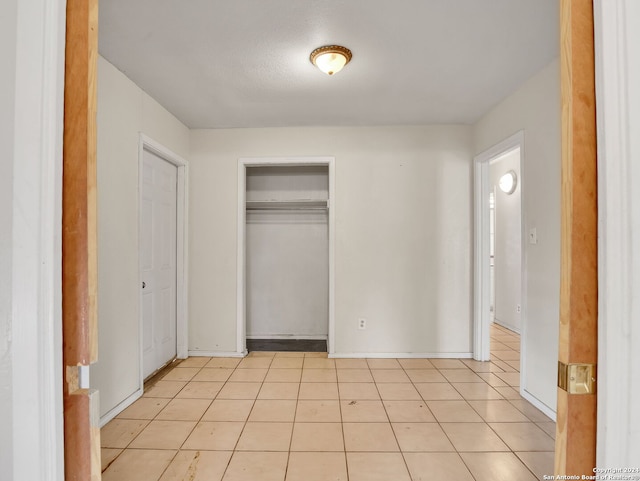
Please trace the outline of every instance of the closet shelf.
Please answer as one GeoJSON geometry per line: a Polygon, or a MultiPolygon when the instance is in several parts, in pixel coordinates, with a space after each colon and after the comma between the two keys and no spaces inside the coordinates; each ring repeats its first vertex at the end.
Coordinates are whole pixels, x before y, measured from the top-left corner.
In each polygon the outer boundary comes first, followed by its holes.
{"type": "Polygon", "coordinates": [[[246,209],[248,210],[326,210],[328,207],[328,200],[322,200],[297,199],[299,200],[270,200],[266,201],[262,200],[261,201],[249,200],[246,201],[246,209]]]}

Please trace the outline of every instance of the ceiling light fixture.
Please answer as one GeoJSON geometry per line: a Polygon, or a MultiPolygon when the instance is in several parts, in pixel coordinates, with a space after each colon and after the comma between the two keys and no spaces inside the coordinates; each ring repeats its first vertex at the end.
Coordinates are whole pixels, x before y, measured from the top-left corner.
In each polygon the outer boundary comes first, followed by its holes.
{"type": "Polygon", "coordinates": [[[322,71],[328,75],[332,75],[340,71],[352,58],[352,53],[348,48],[336,45],[329,45],[315,49],[310,55],[310,61],[322,71]]]}
{"type": "Polygon", "coordinates": [[[515,191],[517,184],[517,178],[516,174],[512,169],[502,176],[499,181],[499,186],[502,191],[509,195],[515,191]]]}

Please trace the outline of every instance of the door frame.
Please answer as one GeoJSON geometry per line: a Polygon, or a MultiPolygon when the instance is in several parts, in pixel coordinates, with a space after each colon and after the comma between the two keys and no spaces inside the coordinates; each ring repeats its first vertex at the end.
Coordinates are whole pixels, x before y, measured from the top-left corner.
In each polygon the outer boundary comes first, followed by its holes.
{"type": "Polygon", "coordinates": [[[329,355],[335,354],[335,318],[334,314],[335,298],[335,211],[334,207],[335,193],[335,182],[334,157],[272,157],[258,158],[254,157],[238,159],[237,248],[237,331],[236,354],[242,356],[247,355],[246,342],[246,188],[246,167],[305,166],[328,166],[329,192],[328,205],[329,273],[329,291],[327,351],[329,355]]]}
{"type": "MultiPolygon", "coordinates": [[[[26,401],[14,404],[14,438],[13,453],[9,455],[22,474],[33,479],[40,475],[43,480],[61,480],[63,461],[61,390],[61,340],[58,334],[61,329],[60,298],[60,264],[59,223],[50,224],[52,218],[58,219],[62,193],[59,184],[61,169],[60,151],[62,120],[61,63],[64,57],[64,34],[65,4],[57,0],[46,3],[42,0],[32,0],[33,10],[43,15],[44,23],[33,22],[29,15],[18,16],[18,30],[23,37],[37,40],[24,43],[18,57],[33,59],[33,63],[24,61],[16,76],[24,94],[16,97],[16,105],[36,111],[35,116],[46,121],[16,124],[16,151],[33,148],[36,142],[47,145],[40,157],[42,161],[35,170],[46,185],[39,203],[34,200],[32,189],[16,186],[13,193],[14,205],[29,206],[29,212],[42,226],[38,243],[25,242],[25,250],[11,253],[15,265],[29,265],[31,259],[45,257],[39,268],[33,270],[31,279],[43,289],[45,296],[35,289],[14,291],[13,302],[25,306],[35,306],[44,316],[21,315],[21,328],[43,335],[36,336],[40,345],[40,362],[36,364],[31,354],[34,341],[31,335],[14,337],[12,354],[21,353],[18,364],[23,375],[12,377],[11,392],[26,401]],[[32,412],[37,411],[40,422],[36,426],[19,413],[32,412]],[[53,75],[42,75],[43,64],[48,66],[53,75]],[[44,95],[39,105],[33,105],[38,92],[44,95]],[[38,449],[40,455],[34,456],[34,449],[38,449]],[[46,42],[36,41],[44,36],[46,42]]],[[[640,203],[637,193],[616,190],[633,164],[624,135],[629,129],[625,84],[627,59],[620,54],[626,50],[626,31],[617,25],[624,20],[624,4],[633,0],[618,2],[595,0],[594,5],[598,115],[598,133],[601,180],[600,211],[602,232],[609,232],[613,240],[612,216],[621,216],[623,207],[628,212],[640,203]],[[605,162],[609,158],[619,159],[616,165],[605,162]]],[[[598,465],[623,466],[627,463],[615,461],[625,455],[619,447],[629,445],[628,424],[618,416],[628,412],[630,390],[626,383],[617,383],[614,389],[603,389],[605,380],[630,379],[621,374],[617,364],[627,369],[631,366],[604,355],[606,346],[615,346],[616,350],[631,349],[630,339],[617,331],[627,320],[632,298],[623,293],[607,292],[623,303],[609,302],[600,304],[600,341],[599,375],[602,388],[598,395],[598,423],[608,427],[598,438],[598,465]],[[627,317],[615,315],[618,311],[627,317]]],[[[630,268],[616,246],[605,241],[600,243],[600,285],[615,278],[633,282],[634,293],[638,290],[637,281],[624,277],[630,268]]],[[[638,231],[637,227],[621,225],[625,232],[638,231]]],[[[27,171],[31,164],[13,162],[27,171]]]]}
{"type": "MultiPolygon", "coordinates": [[[[138,286],[141,286],[143,274],[141,248],[141,209],[143,189],[143,154],[146,149],[176,167],[177,171],[176,206],[176,358],[183,359],[188,357],[188,196],[188,162],[180,156],[145,134],[139,133],[138,176],[139,183],[138,197],[138,286]]],[[[144,385],[143,362],[143,328],[142,291],[140,288],[138,297],[139,313],[139,323],[140,351],[139,355],[140,363],[140,394],[142,394],[144,385]]]]}
{"type": "Polygon", "coordinates": [[[5,412],[12,422],[2,427],[0,465],[9,478],[60,481],[64,479],[64,442],[62,306],[62,160],[64,116],[65,36],[66,2],[59,0],[23,0],[16,3],[13,18],[7,18],[7,24],[13,22],[14,31],[5,32],[9,39],[15,39],[15,63],[8,60],[8,72],[14,75],[15,83],[9,86],[9,95],[14,95],[9,124],[5,127],[11,140],[6,146],[13,173],[8,181],[13,190],[7,194],[12,218],[8,244],[2,243],[1,249],[8,248],[10,284],[1,286],[8,296],[9,315],[0,324],[5,331],[0,336],[0,350],[2,354],[2,407],[7,399],[12,409],[5,412]],[[7,335],[12,341],[4,344],[7,335]],[[4,451],[6,439],[10,443],[4,451]]]}
{"type": "MultiPolygon", "coordinates": [[[[490,163],[494,159],[518,148],[520,149],[520,177],[519,181],[521,202],[520,206],[521,228],[521,363],[525,361],[524,351],[526,332],[526,265],[525,232],[524,191],[522,179],[524,174],[524,131],[521,130],[474,157],[474,283],[473,292],[474,316],[473,359],[480,361],[490,361],[490,326],[491,322],[490,273],[490,218],[489,195],[491,191],[490,180],[490,163]]],[[[524,368],[521,364],[521,387],[524,386],[524,368]]]]}

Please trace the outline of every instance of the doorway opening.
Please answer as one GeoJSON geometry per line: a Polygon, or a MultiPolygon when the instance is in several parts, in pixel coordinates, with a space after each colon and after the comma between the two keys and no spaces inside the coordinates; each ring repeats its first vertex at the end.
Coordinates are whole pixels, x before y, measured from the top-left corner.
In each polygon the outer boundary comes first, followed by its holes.
{"type": "Polygon", "coordinates": [[[490,162],[490,260],[491,278],[491,321],[511,331],[521,334],[522,275],[521,204],[521,172],[520,168],[521,148],[517,147],[493,158],[490,162]]]}
{"type": "Polygon", "coordinates": [[[256,158],[239,160],[238,183],[238,293],[237,346],[238,354],[243,355],[249,350],[296,350],[333,352],[333,250],[334,214],[330,204],[333,198],[333,158],[315,158],[256,158]]]}
{"type": "MultiPolygon", "coordinates": [[[[522,204],[522,158],[525,134],[521,131],[477,156],[474,160],[475,192],[474,233],[474,359],[481,361],[490,361],[491,326],[494,320],[504,327],[521,334],[521,346],[526,345],[522,340],[526,335],[525,324],[525,299],[522,295],[525,289],[523,272],[526,264],[522,244],[524,223],[522,204]],[[509,179],[513,185],[506,185],[509,179]]],[[[520,374],[524,371],[520,365],[520,374]]]]}

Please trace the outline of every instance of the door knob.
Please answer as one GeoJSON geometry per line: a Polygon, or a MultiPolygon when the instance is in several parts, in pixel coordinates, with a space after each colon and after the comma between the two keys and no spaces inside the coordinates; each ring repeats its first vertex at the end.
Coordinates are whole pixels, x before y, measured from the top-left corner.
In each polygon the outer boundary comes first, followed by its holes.
{"type": "Polygon", "coordinates": [[[146,286],[146,284],[143,280],[142,285],[143,290],[146,286]]]}

